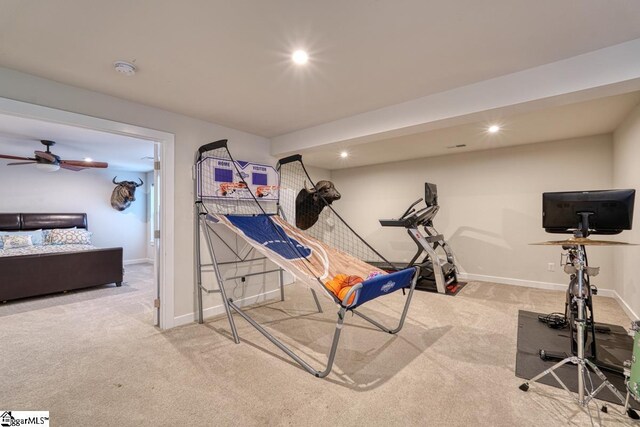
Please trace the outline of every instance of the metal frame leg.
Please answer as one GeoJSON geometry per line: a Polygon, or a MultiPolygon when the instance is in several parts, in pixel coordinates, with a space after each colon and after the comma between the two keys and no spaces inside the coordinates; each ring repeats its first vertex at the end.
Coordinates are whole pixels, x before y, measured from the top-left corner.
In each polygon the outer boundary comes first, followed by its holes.
{"type": "MultiPolygon", "coordinates": [[[[341,306],[338,312],[338,317],[331,347],[329,351],[327,363],[326,367],[322,371],[314,369],[312,366],[301,358],[279,340],[272,335],[235,304],[233,301],[229,301],[229,306],[246,320],[264,336],[275,345],[306,370],[306,371],[319,378],[324,378],[331,372],[340,338],[341,332],[344,322],[344,318],[348,308],[341,306]]],[[[418,270],[416,269],[402,314],[398,326],[394,329],[388,329],[377,322],[358,312],[351,310],[364,319],[370,322],[384,331],[394,334],[401,330],[405,321],[418,277],[418,270]]],[[[312,289],[312,293],[318,304],[316,292],[312,289]]]]}
{"type": "Polygon", "coordinates": [[[315,302],[317,308],[319,313],[323,313],[323,310],[318,299],[317,294],[314,289],[311,289],[311,292],[315,302]]]}
{"type": "Polygon", "coordinates": [[[203,312],[202,289],[202,274],[201,245],[201,239],[200,235],[201,231],[199,215],[199,207],[196,207],[195,214],[195,220],[196,226],[195,237],[196,241],[195,245],[196,259],[196,302],[197,320],[199,324],[203,324],[203,312]]]}
{"type": "MultiPolygon", "coordinates": [[[[284,282],[284,270],[280,268],[279,273],[279,284],[281,297],[281,301],[285,301],[284,282]]],[[[316,293],[314,289],[311,289],[312,294],[317,308],[319,313],[323,313],[323,311],[316,293]]]]}
{"type": "Polygon", "coordinates": [[[235,304],[233,301],[229,301],[229,306],[234,310],[270,341],[284,352],[307,371],[316,377],[320,378],[324,378],[331,372],[340,337],[346,311],[344,307],[340,308],[337,321],[331,348],[329,352],[327,364],[324,370],[316,370],[311,365],[301,358],[279,340],[272,335],[235,304]]]}
{"type": "Polygon", "coordinates": [[[399,323],[397,327],[393,329],[390,329],[383,325],[360,312],[354,309],[350,310],[355,314],[382,330],[391,334],[395,334],[399,332],[403,327],[405,321],[415,288],[418,276],[418,272],[416,271],[411,284],[399,323]]]}
{"type": "Polygon", "coordinates": [[[446,283],[444,275],[442,271],[441,263],[437,253],[435,250],[422,234],[421,235],[417,228],[413,228],[406,231],[418,246],[423,248],[431,260],[433,267],[434,276],[436,284],[437,292],[442,294],[446,294],[446,283]]]}
{"type": "MultiPolygon", "coordinates": [[[[225,292],[223,279],[219,270],[212,242],[211,237],[206,227],[206,224],[201,223],[201,225],[205,225],[204,229],[205,231],[205,238],[212,260],[212,262],[219,288],[225,310],[231,329],[235,344],[239,344],[240,342],[230,307],[230,300],[228,300],[225,292]]],[[[200,306],[200,312],[199,316],[202,316],[202,306],[200,306]]],[[[202,216],[199,221],[206,221],[202,216]]]]}
{"type": "Polygon", "coordinates": [[[607,387],[619,400],[621,404],[624,404],[626,399],[622,395],[612,384],[606,377],[598,367],[589,359],[585,359],[586,364],[589,366],[602,381],[600,385],[596,390],[592,392],[587,401],[595,397],[599,392],[602,388],[607,387]]]}
{"type": "Polygon", "coordinates": [[[285,299],[284,288],[284,279],[283,275],[284,273],[283,269],[280,269],[279,272],[279,282],[281,297],[281,301],[284,301],[285,299]]]}
{"type": "Polygon", "coordinates": [[[627,390],[626,396],[625,399],[624,408],[624,412],[627,412],[630,406],[629,403],[630,392],[627,390]]]}
{"type": "MultiPolygon", "coordinates": [[[[227,299],[224,293],[224,288],[221,284],[220,289],[227,312],[228,317],[236,343],[239,342],[234,322],[231,313],[231,309],[241,316],[270,341],[308,372],[318,378],[324,378],[331,372],[334,362],[344,322],[344,318],[348,308],[341,306],[338,312],[338,317],[330,350],[329,349],[327,364],[323,370],[317,370],[295,353],[283,343],[271,334],[233,302],[231,299],[227,299]]],[[[370,322],[384,331],[394,334],[398,332],[402,329],[414,291],[418,276],[418,270],[416,269],[407,298],[398,326],[394,329],[388,329],[374,320],[369,318],[361,313],[351,310],[364,319],[370,322]]],[[[209,234],[206,233],[207,243],[211,252],[213,264],[217,276],[222,284],[217,265],[209,234]]],[[[311,290],[320,312],[322,312],[315,290],[311,290]]]]}
{"type": "Polygon", "coordinates": [[[578,358],[574,356],[572,356],[562,360],[555,364],[551,367],[543,371],[531,379],[522,384],[520,387],[521,390],[526,391],[528,390],[530,384],[536,382],[543,377],[549,374],[551,374],[561,386],[569,395],[573,399],[577,400],[581,404],[580,400],[575,398],[573,394],[554,372],[555,370],[568,363],[579,363],[578,358]]]}
{"type": "MultiPolygon", "coordinates": [[[[443,238],[438,244],[444,251],[446,255],[447,261],[453,265],[457,274],[457,268],[455,260],[457,259],[449,243],[443,238]]],[[[426,232],[430,236],[441,235],[433,226],[424,226],[426,232]]]]}

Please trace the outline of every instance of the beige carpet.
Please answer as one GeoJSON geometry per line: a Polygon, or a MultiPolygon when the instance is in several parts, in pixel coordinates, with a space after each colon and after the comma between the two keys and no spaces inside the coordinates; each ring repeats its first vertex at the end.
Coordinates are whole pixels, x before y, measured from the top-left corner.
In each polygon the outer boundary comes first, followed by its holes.
{"type": "MultiPolygon", "coordinates": [[[[53,426],[177,425],[184,426],[253,425],[427,425],[431,426],[480,425],[502,426],[553,425],[589,425],[589,418],[570,402],[564,391],[545,386],[535,386],[526,394],[517,389],[522,381],[514,376],[517,312],[522,309],[544,312],[559,311],[563,306],[564,293],[484,283],[471,282],[456,298],[417,292],[404,329],[397,337],[379,332],[357,317],[348,316],[334,370],[327,379],[316,379],[295,365],[241,318],[236,319],[243,342],[236,346],[229,338],[229,328],[224,318],[210,320],[204,325],[192,324],[162,333],[151,326],[152,275],[149,265],[127,267],[125,291],[98,289],[99,297],[91,298],[88,290],[80,300],[76,293],[0,306],[1,366],[0,409],[50,410],[53,426]],[[22,310],[19,304],[31,304],[31,310],[22,310]]],[[[336,308],[324,300],[325,314],[315,313],[312,295],[301,287],[288,286],[287,301],[268,303],[251,310],[255,317],[266,322],[274,333],[320,366],[332,338],[336,308]]],[[[368,303],[362,311],[391,324],[399,315],[404,300],[400,293],[368,303]]],[[[629,321],[615,300],[596,296],[595,306],[599,321],[627,326],[629,321]]],[[[612,411],[602,419],[605,425],[638,425],[612,411]]]]}

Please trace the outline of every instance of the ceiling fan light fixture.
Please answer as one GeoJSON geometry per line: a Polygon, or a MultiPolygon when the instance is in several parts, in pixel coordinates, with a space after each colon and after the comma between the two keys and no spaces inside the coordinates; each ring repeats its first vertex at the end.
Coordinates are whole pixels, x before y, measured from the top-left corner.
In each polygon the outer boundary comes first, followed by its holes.
{"type": "Polygon", "coordinates": [[[42,171],[47,172],[54,172],[60,169],[60,167],[58,164],[42,163],[36,163],[36,168],[42,171]]]}
{"type": "Polygon", "coordinates": [[[115,61],[113,65],[116,71],[127,76],[131,76],[135,75],[136,72],[136,68],[134,64],[124,61],[115,61]]]}
{"type": "Polygon", "coordinates": [[[87,157],[83,160],[74,160],[62,159],[57,155],[50,151],[50,147],[54,145],[55,141],[41,140],[41,143],[46,147],[46,151],[34,150],[34,157],[23,157],[0,154],[0,159],[21,160],[22,162],[9,163],[8,166],[24,165],[29,164],[35,164],[36,168],[42,171],[49,172],[54,172],[62,168],[63,169],[74,171],[79,171],[90,168],[96,168],[101,169],[108,168],[108,162],[103,162],[95,161],[91,158],[87,157]]]}

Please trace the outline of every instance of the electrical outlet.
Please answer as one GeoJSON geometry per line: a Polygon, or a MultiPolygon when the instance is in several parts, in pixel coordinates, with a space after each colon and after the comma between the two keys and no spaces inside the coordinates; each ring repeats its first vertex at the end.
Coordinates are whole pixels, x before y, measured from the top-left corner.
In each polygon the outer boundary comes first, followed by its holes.
{"type": "Polygon", "coordinates": [[[553,272],[555,271],[555,264],[554,262],[550,262],[549,264],[548,262],[548,271],[553,272]]]}

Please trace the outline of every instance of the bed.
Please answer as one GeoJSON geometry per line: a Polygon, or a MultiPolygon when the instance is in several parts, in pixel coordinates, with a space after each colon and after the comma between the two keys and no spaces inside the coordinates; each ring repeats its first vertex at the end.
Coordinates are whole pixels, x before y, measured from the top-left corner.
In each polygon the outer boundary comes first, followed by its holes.
{"type": "MultiPolygon", "coordinates": [[[[0,301],[5,301],[103,285],[113,283],[117,286],[121,286],[123,278],[123,248],[97,248],[93,246],[72,244],[52,247],[42,246],[35,246],[29,250],[12,249],[6,250],[0,248],[0,301]]],[[[0,236],[3,231],[11,232],[15,231],[44,230],[74,228],[87,229],[87,214],[81,213],[0,213],[0,236]]]]}

